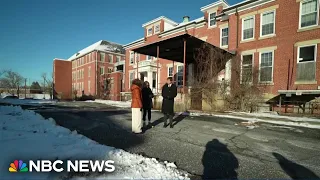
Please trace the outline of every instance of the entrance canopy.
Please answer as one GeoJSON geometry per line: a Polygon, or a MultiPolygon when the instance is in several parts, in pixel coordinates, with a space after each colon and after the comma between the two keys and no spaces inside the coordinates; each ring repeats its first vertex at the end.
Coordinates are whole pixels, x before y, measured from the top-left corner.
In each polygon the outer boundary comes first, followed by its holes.
{"type": "Polygon", "coordinates": [[[187,34],[183,34],[171,38],[154,42],[138,48],[131,50],[139,54],[143,54],[155,57],[157,57],[161,58],[183,63],[184,57],[184,52],[186,52],[185,57],[186,64],[187,63],[195,62],[194,61],[194,53],[195,49],[200,48],[203,43],[207,44],[212,47],[220,49],[226,55],[230,55],[230,57],[233,53],[223,50],[211,44],[201,40],[191,35],[187,34]],[[159,46],[159,54],[157,54],[157,49],[159,46]],[[184,47],[185,49],[187,51],[184,51],[184,47]]]}

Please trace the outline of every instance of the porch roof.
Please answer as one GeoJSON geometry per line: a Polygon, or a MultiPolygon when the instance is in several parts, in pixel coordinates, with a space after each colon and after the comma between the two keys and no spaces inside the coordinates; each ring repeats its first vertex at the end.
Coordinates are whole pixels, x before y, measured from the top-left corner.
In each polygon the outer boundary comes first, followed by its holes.
{"type": "Polygon", "coordinates": [[[131,50],[140,54],[148,55],[152,56],[157,57],[157,48],[159,45],[159,58],[161,58],[183,63],[184,51],[184,40],[186,40],[186,63],[189,63],[194,62],[194,53],[195,49],[200,48],[202,44],[207,44],[212,47],[220,49],[225,54],[230,56],[234,55],[234,53],[221,49],[220,48],[213,45],[195,37],[189,34],[185,33],[185,34],[180,35],[170,38],[151,43],[148,44],[131,50]]]}

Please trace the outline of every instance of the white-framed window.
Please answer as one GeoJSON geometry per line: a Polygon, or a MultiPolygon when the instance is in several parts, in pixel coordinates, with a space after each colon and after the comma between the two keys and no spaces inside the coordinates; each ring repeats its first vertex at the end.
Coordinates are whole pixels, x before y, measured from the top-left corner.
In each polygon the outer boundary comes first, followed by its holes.
{"type": "Polygon", "coordinates": [[[139,60],[140,54],[136,53],[135,54],[135,61],[138,62],[139,60]]]}
{"type": "Polygon", "coordinates": [[[229,28],[227,27],[223,28],[221,28],[221,32],[220,34],[221,38],[220,43],[221,43],[220,45],[221,47],[225,47],[228,46],[228,42],[229,28]]]}
{"type": "Polygon", "coordinates": [[[92,61],[92,57],[90,52],[88,55],[88,56],[90,63],[92,61]]]}
{"type": "Polygon", "coordinates": [[[216,18],[216,12],[211,12],[213,13],[209,13],[209,27],[217,26],[216,25],[216,21],[215,16],[216,18]]]}
{"type": "Polygon", "coordinates": [[[91,75],[91,66],[89,66],[88,69],[88,77],[92,76],[91,75]]]}
{"type": "Polygon", "coordinates": [[[147,29],[147,36],[151,36],[153,32],[153,28],[151,27],[147,29]]]}
{"type": "Polygon", "coordinates": [[[89,79],[88,84],[88,91],[90,94],[91,88],[91,81],[89,79]]]}
{"type": "Polygon", "coordinates": [[[80,70],[77,71],[78,75],[78,79],[81,79],[81,75],[80,70]]]}
{"type": "Polygon", "coordinates": [[[314,44],[310,45],[300,46],[298,47],[297,64],[297,81],[315,81],[316,73],[316,69],[317,49],[317,44],[314,44]]]}
{"type": "Polygon", "coordinates": [[[104,73],[104,67],[100,67],[100,75],[103,75],[104,73]]]}
{"type": "Polygon", "coordinates": [[[263,36],[271,35],[275,34],[275,17],[276,13],[274,9],[273,11],[271,11],[265,12],[261,14],[260,33],[261,38],[263,36]]]}
{"type": "Polygon", "coordinates": [[[252,83],[253,77],[253,64],[254,54],[245,54],[247,55],[242,55],[241,68],[241,75],[240,79],[241,83],[252,83]]]}
{"type": "Polygon", "coordinates": [[[154,58],[152,56],[146,55],[146,60],[152,61],[151,60],[154,58]]]}
{"type": "Polygon", "coordinates": [[[179,65],[181,66],[177,66],[177,86],[182,86],[183,84],[183,69],[184,71],[183,65],[179,65]]]}
{"type": "Polygon", "coordinates": [[[243,19],[242,20],[242,40],[247,40],[254,39],[254,35],[255,31],[254,33],[255,23],[255,17],[253,16],[249,16],[251,17],[247,17],[243,19]]]}
{"type": "Polygon", "coordinates": [[[308,27],[317,26],[318,25],[319,17],[319,0],[301,0],[300,5],[300,7],[299,28],[304,28],[308,27]]]}
{"type": "Polygon", "coordinates": [[[156,34],[160,32],[160,24],[156,24],[155,26],[154,24],[154,34],[156,34]]]}
{"type": "Polygon", "coordinates": [[[259,82],[268,83],[273,82],[273,74],[274,56],[274,51],[267,51],[265,52],[260,52],[259,65],[260,65],[259,70],[259,82]]]}
{"type": "Polygon", "coordinates": [[[173,67],[168,67],[168,77],[173,77],[173,67]]]}
{"type": "Polygon", "coordinates": [[[130,51],[130,64],[134,64],[134,52],[132,51],[130,51]]]}
{"type": "Polygon", "coordinates": [[[130,86],[134,78],[134,74],[135,76],[134,72],[130,72],[129,77],[129,86],[130,86]]]}
{"type": "Polygon", "coordinates": [[[108,55],[109,63],[113,63],[113,55],[111,54],[108,55]]]}
{"type": "Polygon", "coordinates": [[[113,72],[113,68],[112,67],[108,67],[108,73],[112,73],[113,72]]]}
{"type": "Polygon", "coordinates": [[[100,61],[103,62],[105,61],[105,53],[101,52],[100,53],[100,61]]]}
{"type": "Polygon", "coordinates": [[[116,56],[116,62],[119,62],[120,60],[120,56],[116,56]]]}
{"type": "Polygon", "coordinates": [[[84,61],[84,58],[82,56],[81,58],[82,66],[85,62],[84,61]]]}

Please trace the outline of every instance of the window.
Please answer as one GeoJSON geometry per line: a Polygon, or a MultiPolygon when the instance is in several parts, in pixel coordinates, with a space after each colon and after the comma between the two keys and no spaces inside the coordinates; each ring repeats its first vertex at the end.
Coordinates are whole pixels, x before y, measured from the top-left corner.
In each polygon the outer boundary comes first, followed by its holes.
{"type": "Polygon", "coordinates": [[[306,27],[318,25],[318,13],[319,9],[318,4],[318,0],[304,0],[300,2],[300,28],[304,28],[306,27]]]}
{"type": "Polygon", "coordinates": [[[147,31],[147,36],[151,36],[152,35],[152,31],[153,31],[152,27],[150,28],[148,28],[147,31]]]}
{"type": "Polygon", "coordinates": [[[241,83],[250,83],[252,82],[253,72],[253,54],[249,54],[251,55],[243,55],[242,57],[241,74],[241,83]]]}
{"type": "Polygon", "coordinates": [[[152,61],[152,56],[147,55],[146,58],[146,59],[150,61],[151,59],[152,61]]]}
{"type": "Polygon", "coordinates": [[[173,77],[173,67],[168,67],[168,77],[173,77]]]}
{"type": "Polygon", "coordinates": [[[113,63],[113,55],[110,54],[108,55],[109,63],[113,63]]]}
{"type": "Polygon", "coordinates": [[[155,34],[160,32],[160,24],[158,24],[154,26],[154,32],[155,34]]]}
{"type": "Polygon", "coordinates": [[[120,60],[120,56],[116,56],[116,62],[119,62],[120,60]]]}
{"type": "Polygon", "coordinates": [[[105,60],[105,54],[104,53],[100,53],[100,61],[104,62],[105,60]]]}
{"type": "Polygon", "coordinates": [[[82,78],[84,78],[84,69],[82,69],[82,78]]]}
{"type": "Polygon", "coordinates": [[[90,63],[92,61],[91,57],[91,53],[89,53],[88,56],[90,63]]]}
{"type": "Polygon", "coordinates": [[[136,62],[140,60],[139,59],[140,55],[137,53],[135,53],[135,60],[136,62]]]}
{"type": "Polygon", "coordinates": [[[84,58],[82,56],[81,59],[82,64],[84,64],[84,58]]]}
{"type": "Polygon", "coordinates": [[[243,19],[242,24],[242,40],[244,40],[253,39],[254,37],[254,28],[255,24],[254,19],[255,21],[254,16],[253,16],[243,19]]]}
{"type": "Polygon", "coordinates": [[[216,12],[212,12],[214,13],[210,13],[209,16],[209,27],[215,26],[216,25],[216,21],[215,16],[216,18],[216,12]]]}
{"type": "Polygon", "coordinates": [[[134,52],[132,50],[130,53],[130,64],[134,64],[134,52]]]}
{"type": "Polygon", "coordinates": [[[112,73],[113,72],[113,68],[108,67],[110,68],[108,68],[108,73],[112,73]]]}
{"type": "Polygon", "coordinates": [[[274,53],[273,51],[271,52],[266,52],[260,53],[260,67],[259,78],[259,82],[272,82],[273,80],[273,67],[274,53]]]}
{"type": "Polygon", "coordinates": [[[78,79],[82,78],[81,77],[80,70],[77,71],[78,75],[78,79]]]}
{"type": "Polygon", "coordinates": [[[89,66],[88,69],[88,77],[92,76],[91,75],[91,66],[89,66]]]}
{"type": "Polygon", "coordinates": [[[307,45],[309,46],[304,46],[298,47],[298,54],[297,73],[297,81],[315,81],[316,69],[316,61],[317,45],[307,45]]]}
{"type": "Polygon", "coordinates": [[[129,78],[129,84],[130,86],[134,78],[134,72],[131,72],[129,78]]]}
{"type": "Polygon", "coordinates": [[[183,66],[178,66],[177,69],[178,70],[177,75],[177,86],[182,86],[183,84],[183,66]]]}
{"type": "Polygon", "coordinates": [[[89,79],[88,84],[88,91],[90,94],[91,88],[91,81],[89,79]]]}
{"type": "Polygon", "coordinates": [[[224,28],[222,28],[221,31],[221,47],[226,46],[228,46],[228,27],[224,28]]]}
{"type": "Polygon", "coordinates": [[[262,36],[271,35],[275,33],[275,11],[270,11],[272,12],[266,12],[261,14],[261,21],[260,36],[262,36]]]}
{"type": "Polygon", "coordinates": [[[104,67],[100,67],[100,75],[103,75],[104,73],[104,67]]]}

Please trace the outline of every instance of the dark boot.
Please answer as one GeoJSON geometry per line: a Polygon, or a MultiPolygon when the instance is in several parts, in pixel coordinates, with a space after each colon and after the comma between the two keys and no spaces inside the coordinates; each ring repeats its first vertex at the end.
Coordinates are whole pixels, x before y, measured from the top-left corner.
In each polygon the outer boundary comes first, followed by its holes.
{"type": "Polygon", "coordinates": [[[167,126],[168,115],[165,114],[164,117],[164,123],[163,127],[166,128],[167,126]]]}
{"type": "Polygon", "coordinates": [[[169,118],[170,128],[173,128],[173,116],[171,114],[169,118]]]}

